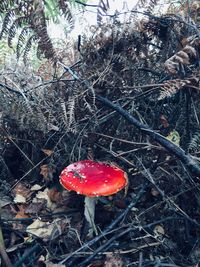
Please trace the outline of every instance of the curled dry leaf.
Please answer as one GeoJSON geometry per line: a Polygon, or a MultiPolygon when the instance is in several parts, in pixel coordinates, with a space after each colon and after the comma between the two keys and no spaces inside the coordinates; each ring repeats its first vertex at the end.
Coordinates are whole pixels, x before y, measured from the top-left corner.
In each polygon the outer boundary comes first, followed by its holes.
{"type": "Polygon", "coordinates": [[[15,198],[18,194],[18,196],[21,196],[25,198],[26,200],[30,195],[31,193],[29,188],[24,184],[22,183],[18,183],[14,188],[12,191],[12,192],[15,198]]]}
{"type": "Polygon", "coordinates": [[[62,193],[57,190],[58,189],[54,187],[54,188],[49,189],[48,191],[48,195],[51,201],[57,203],[61,203],[63,199],[62,197],[62,193]]]}
{"type": "Polygon", "coordinates": [[[45,204],[46,203],[30,203],[25,210],[26,213],[29,214],[38,214],[38,212],[39,212],[44,208],[45,204]]]}
{"type": "Polygon", "coordinates": [[[69,223],[69,219],[62,220],[58,219],[56,219],[51,222],[45,222],[38,219],[36,219],[33,223],[28,226],[26,230],[27,233],[40,238],[47,240],[52,239],[62,234],[63,230],[64,232],[67,224],[68,227],[69,223]]]}
{"type": "Polygon", "coordinates": [[[16,215],[15,218],[21,219],[22,218],[28,218],[29,217],[26,213],[25,208],[26,210],[26,206],[24,205],[18,205],[18,208],[19,210],[16,215]]]}
{"type": "Polygon", "coordinates": [[[156,225],[154,229],[154,233],[155,237],[163,237],[161,236],[165,235],[165,231],[163,227],[160,225],[156,225]]]}
{"type": "Polygon", "coordinates": [[[169,126],[169,125],[168,121],[164,115],[161,115],[160,117],[160,121],[162,125],[164,128],[168,128],[169,126]]]}
{"type": "Polygon", "coordinates": [[[42,189],[42,186],[38,185],[39,184],[34,184],[30,189],[30,191],[38,191],[42,189]]]}
{"type": "Polygon", "coordinates": [[[114,254],[115,253],[108,253],[106,256],[106,261],[104,263],[104,267],[122,267],[123,265],[122,259],[119,256],[114,254]]]}
{"type": "Polygon", "coordinates": [[[19,194],[16,194],[16,195],[13,201],[15,201],[13,202],[17,204],[18,203],[26,203],[26,198],[23,196],[19,194]]]}
{"type": "Polygon", "coordinates": [[[53,179],[53,174],[55,171],[55,169],[53,167],[46,164],[41,166],[40,167],[40,173],[43,177],[44,179],[48,181],[52,181],[53,179]]]}
{"type": "Polygon", "coordinates": [[[157,189],[153,187],[152,189],[151,187],[151,194],[152,196],[156,197],[160,194],[158,190],[157,189]]]}
{"type": "Polygon", "coordinates": [[[53,154],[53,150],[47,149],[42,149],[43,153],[48,156],[51,156],[53,154]]]}
{"type": "Polygon", "coordinates": [[[52,202],[49,196],[49,189],[47,188],[43,191],[39,191],[36,196],[33,200],[32,202],[35,203],[42,203],[46,202],[46,208],[51,209],[49,210],[54,210],[56,206],[56,204],[52,202]]]}
{"type": "MultiPolygon", "coordinates": [[[[19,211],[17,213],[14,218],[16,219],[20,219],[29,218],[29,214],[28,216],[25,211],[26,206],[22,204],[23,205],[18,205],[18,207],[19,211]]],[[[24,229],[25,226],[19,221],[20,222],[14,222],[13,225],[13,229],[21,230],[24,229]]]]}

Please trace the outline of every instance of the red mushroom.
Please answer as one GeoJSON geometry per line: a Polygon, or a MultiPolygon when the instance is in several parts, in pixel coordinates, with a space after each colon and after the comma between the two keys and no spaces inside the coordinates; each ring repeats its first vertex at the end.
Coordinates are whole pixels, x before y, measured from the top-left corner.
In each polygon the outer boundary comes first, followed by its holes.
{"type": "Polygon", "coordinates": [[[96,199],[96,197],[103,196],[108,196],[116,193],[125,187],[128,183],[128,179],[126,173],[118,167],[116,166],[105,163],[92,161],[93,160],[84,160],[71,164],[62,171],[60,177],[60,182],[62,186],[66,189],[75,191],[79,194],[85,195],[85,211],[84,213],[87,221],[88,221],[90,228],[96,231],[94,224],[94,214],[96,199]]]}

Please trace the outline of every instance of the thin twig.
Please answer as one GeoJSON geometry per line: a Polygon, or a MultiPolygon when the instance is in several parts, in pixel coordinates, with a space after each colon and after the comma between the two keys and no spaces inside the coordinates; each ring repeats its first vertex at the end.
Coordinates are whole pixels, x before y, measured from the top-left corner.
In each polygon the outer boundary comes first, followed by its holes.
{"type": "Polygon", "coordinates": [[[75,251],[71,255],[67,256],[64,260],[60,261],[58,265],[59,266],[63,264],[67,261],[71,259],[75,253],[76,254],[78,252],[83,251],[93,245],[97,242],[102,238],[104,237],[118,224],[127,214],[139,201],[146,191],[149,185],[150,184],[144,184],[140,190],[137,195],[127,207],[109,226],[96,237],[91,240],[75,251]]]}
{"type": "Polygon", "coordinates": [[[147,125],[140,122],[135,118],[131,115],[119,105],[113,103],[107,99],[103,97],[99,96],[96,96],[97,100],[104,104],[106,106],[110,107],[110,108],[115,110],[120,114],[128,121],[147,135],[148,135],[154,140],[160,144],[168,151],[173,155],[175,155],[178,159],[182,160],[181,161],[193,175],[197,176],[196,179],[199,183],[200,181],[197,177],[200,177],[200,165],[194,160],[190,154],[186,154],[186,152],[178,146],[176,145],[165,137],[153,130],[147,125]]]}

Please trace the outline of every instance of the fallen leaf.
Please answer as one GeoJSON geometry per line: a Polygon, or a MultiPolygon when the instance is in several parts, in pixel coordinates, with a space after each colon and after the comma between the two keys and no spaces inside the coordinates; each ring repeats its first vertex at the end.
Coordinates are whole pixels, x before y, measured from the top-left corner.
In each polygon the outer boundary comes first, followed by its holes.
{"type": "Polygon", "coordinates": [[[52,239],[56,237],[61,234],[62,234],[62,232],[66,231],[66,227],[63,226],[65,226],[69,227],[69,219],[62,220],[57,218],[50,223],[51,222],[45,222],[38,219],[37,219],[31,224],[27,227],[26,231],[27,233],[40,238],[47,240],[52,239]]]}
{"type": "Polygon", "coordinates": [[[178,146],[180,145],[180,137],[179,133],[175,130],[174,130],[170,132],[166,138],[178,146]]]}
{"type": "Polygon", "coordinates": [[[41,190],[42,186],[41,186],[37,184],[33,185],[30,189],[30,191],[37,191],[41,190]]]}
{"type": "Polygon", "coordinates": [[[5,195],[3,196],[1,196],[0,201],[0,206],[1,208],[5,206],[10,204],[12,201],[10,197],[5,195]]]}
{"type": "Polygon", "coordinates": [[[22,196],[26,199],[30,196],[31,192],[30,194],[30,190],[31,189],[27,188],[27,186],[22,183],[18,183],[14,188],[12,191],[13,195],[16,197],[18,195],[22,196]]]}
{"type": "Polygon", "coordinates": [[[30,214],[38,214],[38,212],[40,212],[44,207],[45,203],[31,203],[26,207],[25,212],[25,213],[30,214]]]}
{"type": "Polygon", "coordinates": [[[15,202],[13,203],[26,203],[26,198],[23,196],[19,194],[16,194],[16,195],[13,201],[15,202]]]}
{"type": "Polygon", "coordinates": [[[104,267],[122,267],[123,265],[122,259],[119,257],[120,256],[113,253],[110,253],[106,255],[106,261],[104,263],[104,267]]]}
{"type": "Polygon", "coordinates": [[[47,187],[44,191],[39,191],[35,197],[32,202],[35,203],[44,203],[45,200],[46,204],[46,207],[51,210],[54,210],[56,206],[56,204],[52,202],[48,194],[49,190],[47,187]]]}
{"type": "Polygon", "coordinates": [[[161,115],[160,118],[161,123],[164,128],[168,128],[169,126],[169,124],[165,116],[163,115],[161,115]]]}
{"type": "Polygon", "coordinates": [[[57,190],[58,189],[54,187],[48,190],[48,195],[50,199],[52,202],[61,203],[62,201],[62,193],[57,190]]]}
{"type": "Polygon", "coordinates": [[[164,228],[160,225],[156,225],[153,231],[154,231],[154,233],[156,237],[160,237],[164,235],[165,233],[165,232],[164,228]]]}
{"type": "Polygon", "coordinates": [[[45,222],[42,221],[38,219],[36,219],[33,223],[28,226],[26,230],[27,233],[37,237],[42,238],[49,239],[53,230],[54,225],[53,223],[45,222]]]}
{"type": "Polygon", "coordinates": [[[156,197],[160,194],[158,190],[153,187],[152,189],[151,187],[151,195],[155,197],[156,197]]]}
{"type": "Polygon", "coordinates": [[[48,181],[52,181],[53,179],[53,174],[55,171],[53,167],[46,164],[41,166],[40,167],[40,173],[43,177],[44,179],[48,181]]]}
{"type": "Polygon", "coordinates": [[[18,219],[25,218],[29,218],[29,217],[25,212],[25,206],[23,205],[18,205],[19,210],[16,215],[15,218],[20,218],[18,219]]]}
{"type": "Polygon", "coordinates": [[[48,156],[51,156],[53,154],[53,150],[47,149],[42,149],[43,153],[48,156]]]}

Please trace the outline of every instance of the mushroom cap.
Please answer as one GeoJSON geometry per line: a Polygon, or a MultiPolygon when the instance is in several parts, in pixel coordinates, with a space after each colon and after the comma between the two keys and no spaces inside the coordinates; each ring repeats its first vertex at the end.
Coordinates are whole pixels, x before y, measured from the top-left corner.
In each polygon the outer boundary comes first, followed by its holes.
{"type": "Polygon", "coordinates": [[[126,173],[122,170],[116,166],[101,162],[97,162],[90,160],[82,160],[71,164],[64,169],[61,173],[60,178],[60,182],[62,186],[66,189],[75,191],[80,194],[91,197],[108,196],[116,193],[125,187],[128,183],[128,179],[126,173]]]}

